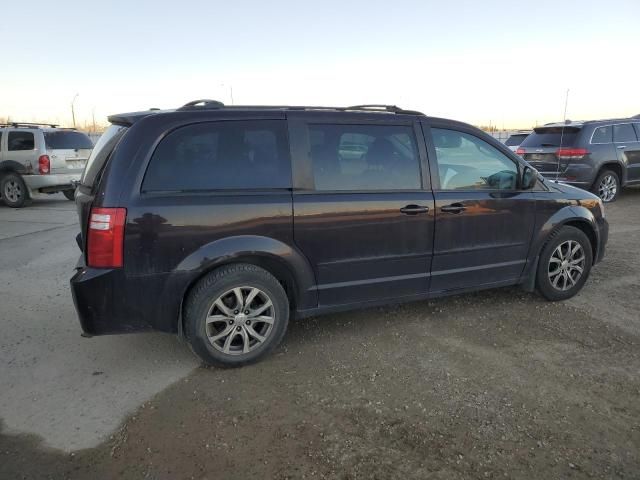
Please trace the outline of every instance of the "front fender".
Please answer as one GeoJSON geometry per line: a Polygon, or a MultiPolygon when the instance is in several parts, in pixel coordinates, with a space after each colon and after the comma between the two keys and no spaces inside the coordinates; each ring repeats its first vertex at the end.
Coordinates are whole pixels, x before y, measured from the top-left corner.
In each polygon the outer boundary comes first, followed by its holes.
{"type": "Polygon", "coordinates": [[[542,224],[540,228],[537,228],[531,243],[527,263],[521,278],[526,290],[533,290],[535,281],[535,277],[539,256],[542,249],[549,238],[554,231],[564,225],[571,223],[579,222],[588,227],[593,232],[596,242],[594,252],[598,251],[601,239],[597,225],[597,221],[593,213],[587,208],[581,205],[579,201],[575,204],[567,205],[558,210],[552,215],[545,219],[540,219],[542,224]]]}
{"type": "Polygon", "coordinates": [[[317,293],[315,289],[316,282],[313,270],[304,255],[294,247],[275,239],[262,236],[245,235],[220,239],[205,245],[184,259],[176,268],[172,275],[183,279],[188,278],[188,285],[203,274],[221,265],[236,262],[242,262],[249,258],[262,257],[287,269],[295,283],[297,304],[301,308],[311,308],[317,306],[317,293]]]}

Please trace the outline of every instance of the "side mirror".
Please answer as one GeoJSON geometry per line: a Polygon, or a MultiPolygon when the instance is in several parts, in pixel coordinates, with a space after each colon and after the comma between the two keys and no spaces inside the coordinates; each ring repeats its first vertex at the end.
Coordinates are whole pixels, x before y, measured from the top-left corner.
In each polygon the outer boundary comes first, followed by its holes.
{"type": "Polygon", "coordinates": [[[528,165],[524,167],[521,181],[522,189],[527,190],[534,188],[537,182],[538,174],[537,170],[532,167],[528,165]]]}

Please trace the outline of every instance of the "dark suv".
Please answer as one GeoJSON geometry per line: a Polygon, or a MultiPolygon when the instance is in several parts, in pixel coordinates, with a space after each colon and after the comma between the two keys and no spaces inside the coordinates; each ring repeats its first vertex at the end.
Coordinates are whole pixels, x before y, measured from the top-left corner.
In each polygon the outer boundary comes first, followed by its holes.
{"type": "Polygon", "coordinates": [[[598,195],[605,203],[616,200],[623,186],[640,184],[640,119],[632,119],[619,119],[549,124],[535,128],[533,133],[526,138],[516,151],[520,155],[545,176],[592,191],[598,195]]]}
{"type": "Polygon", "coordinates": [[[111,116],[112,125],[96,144],[75,195],[82,226],[78,241],[83,251],[70,285],[85,335],[94,335],[151,330],[179,333],[206,363],[236,367],[256,360],[274,348],[283,337],[289,319],[369,306],[430,298],[454,293],[519,284],[529,291],[537,288],[546,299],[561,300],[576,295],[587,279],[591,266],[603,257],[608,231],[600,198],[585,191],[542,179],[526,162],[490,136],[469,125],[388,106],[359,106],[346,108],[225,106],[215,101],[199,101],[171,111],[149,111],[111,116]]]}

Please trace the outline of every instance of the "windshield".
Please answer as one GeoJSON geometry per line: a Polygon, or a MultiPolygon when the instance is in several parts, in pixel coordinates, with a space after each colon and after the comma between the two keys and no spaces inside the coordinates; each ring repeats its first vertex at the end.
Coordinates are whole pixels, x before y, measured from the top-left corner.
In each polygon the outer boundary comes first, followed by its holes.
{"type": "Polygon", "coordinates": [[[96,178],[100,172],[110,154],[128,127],[112,125],[101,136],[95,146],[88,160],[81,178],[81,183],[86,186],[92,186],[96,178]]]}
{"type": "Polygon", "coordinates": [[[516,134],[512,135],[506,140],[505,145],[508,146],[517,146],[521,144],[524,139],[529,135],[527,134],[516,134]]]}
{"type": "Polygon", "coordinates": [[[52,131],[50,132],[44,132],[44,136],[47,149],[53,150],[60,149],[92,149],[93,145],[89,137],[83,133],[75,131],[52,131]]]}
{"type": "Polygon", "coordinates": [[[521,143],[520,147],[549,147],[572,146],[575,144],[580,128],[572,127],[548,127],[546,128],[537,128],[521,143]]]}

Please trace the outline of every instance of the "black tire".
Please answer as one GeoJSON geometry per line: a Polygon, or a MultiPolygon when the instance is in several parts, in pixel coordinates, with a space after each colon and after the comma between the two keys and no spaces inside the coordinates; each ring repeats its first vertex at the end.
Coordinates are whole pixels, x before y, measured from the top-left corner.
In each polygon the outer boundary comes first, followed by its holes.
{"type": "MultiPolygon", "coordinates": [[[[543,248],[540,254],[536,277],[536,283],[538,290],[547,300],[558,301],[570,298],[577,294],[582,288],[589,276],[592,264],[592,247],[589,239],[580,229],[569,226],[564,226],[554,232],[543,248]],[[570,246],[572,251],[576,247],[567,242],[574,242],[580,245],[584,259],[582,263],[573,264],[567,257],[566,266],[564,261],[560,262],[556,251],[560,246],[560,256],[564,252],[566,257],[570,246]],[[570,269],[566,277],[562,272],[558,275],[552,275],[558,269],[570,269]],[[582,268],[579,278],[576,266],[582,268]],[[555,281],[557,285],[553,286],[555,281]]],[[[580,258],[580,251],[576,251],[576,260],[580,258]]]]}
{"type": "Polygon", "coordinates": [[[274,349],[281,341],[286,331],[289,318],[289,301],[284,289],[275,277],[262,268],[249,264],[232,264],[220,268],[207,275],[196,284],[186,299],[184,311],[184,328],[185,336],[193,352],[206,364],[221,367],[238,367],[258,361],[274,349]],[[236,313],[237,301],[233,290],[244,286],[241,293],[247,301],[254,289],[259,291],[246,307],[250,315],[260,310],[270,299],[272,307],[268,307],[264,315],[252,317],[236,313]],[[232,315],[233,321],[217,306],[219,298],[232,315]],[[254,328],[264,335],[264,341],[259,341],[247,332],[257,332],[254,328]],[[229,334],[218,340],[209,341],[228,329],[232,329],[229,334]],[[207,317],[216,312],[211,318],[226,318],[207,324],[207,317]],[[273,323],[262,323],[259,318],[268,319],[270,315],[273,323]],[[225,339],[233,337],[228,346],[229,353],[223,351],[227,346],[225,339]],[[254,342],[250,351],[244,352],[244,346],[254,342]]]}
{"type": "Polygon", "coordinates": [[[66,190],[62,191],[63,195],[69,200],[71,201],[75,201],[75,189],[71,189],[73,190],[66,190]]]}
{"type": "Polygon", "coordinates": [[[598,176],[591,189],[592,192],[602,199],[603,203],[610,203],[615,201],[619,196],[621,189],[620,179],[618,175],[615,171],[607,169],[603,169],[598,176]],[[612,193],[611,187],[609,182],[614,182],[615,188],[615,192],[612,193]]]}
{"type": "Polygon", "coordinates": [[[20,175],[16,173],[8,173],[1,178],[0,185],[0,194],[5,204],[12,208],[20,208],[29,204],[31,199],[30,198],[29,191],[24,181],[20,175]]]}

